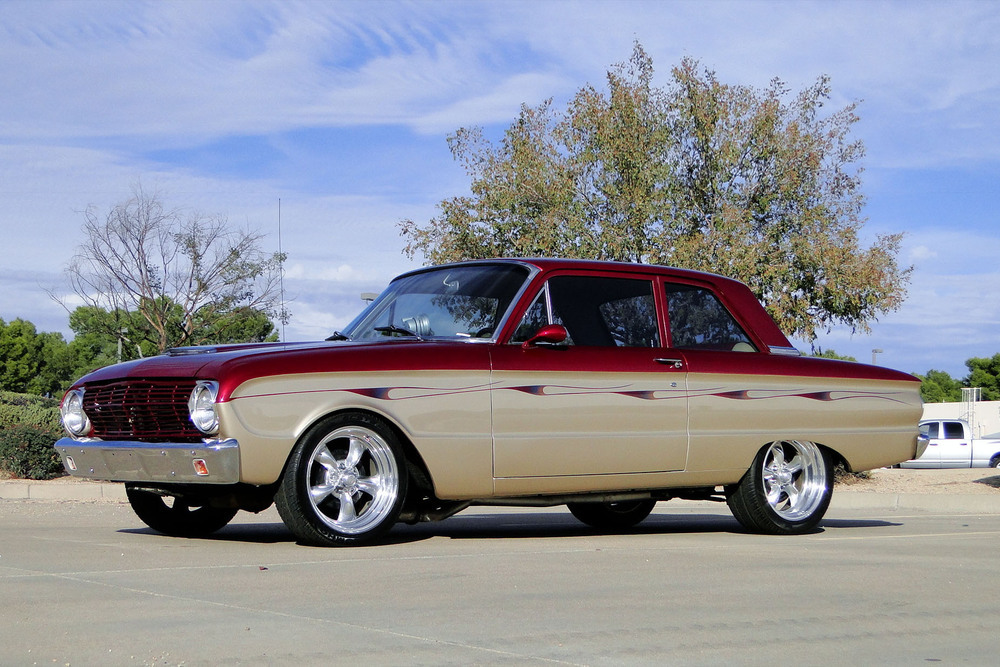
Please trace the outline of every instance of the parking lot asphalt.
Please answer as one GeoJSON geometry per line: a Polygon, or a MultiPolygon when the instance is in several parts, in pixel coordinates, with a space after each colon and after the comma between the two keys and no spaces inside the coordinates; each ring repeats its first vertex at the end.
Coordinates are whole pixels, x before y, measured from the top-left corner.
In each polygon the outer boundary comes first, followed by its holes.
{"type": "Polygon", "coordinates": [[[677,501],[660,503],[650,518],[628,533],[600,534],[581,526],[565,509],[472,508],[441,523],[395,527],[383,544],[364,548],[321,549],[297,545],[272,508],[258,515],[245,514],[210,539],[167,538],[145,528],[124,502],[108,497],[86,501],[6,499],[0,505],[0,664],[117,665],[283,665],[287,664],[452,665],[850,664],[993,663],[998,645],[994,632],[1000,619],[1000,578],[996,577],[996,554],[1000,548],[1000,512],[929,509],[835,503],[816,533],[788,538],[746,534],[721,503],[677,501]]]}

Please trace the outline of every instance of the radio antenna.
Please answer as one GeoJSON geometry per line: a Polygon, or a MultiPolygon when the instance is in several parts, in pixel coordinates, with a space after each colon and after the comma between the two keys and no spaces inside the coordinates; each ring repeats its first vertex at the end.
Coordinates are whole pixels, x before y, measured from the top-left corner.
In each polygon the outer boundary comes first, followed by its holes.
{"type": "Polygon", "coordinates": [[[278,197],[278,252],[281,260],[279,267],[279,293],[280,307],[279,316],[281,327],[281,342],[286,342],[285,337],[285,322],[287,318],[285,310],[285,303],[283,282],[284,266],[284,257],[282,253],[281,218],[281,199],[278,197]]]}

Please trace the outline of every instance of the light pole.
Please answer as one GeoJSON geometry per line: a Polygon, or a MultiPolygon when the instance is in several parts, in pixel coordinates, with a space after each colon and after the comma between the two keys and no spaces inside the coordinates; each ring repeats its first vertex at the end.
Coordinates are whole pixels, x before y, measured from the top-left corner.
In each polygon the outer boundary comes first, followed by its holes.
{"type": "Polygon", "coordinates": [[[876,349],[872,349],[872,365],[877,365],[877,355],[883,353],[884,351],[883,349],[877,348],[876,349]]]}

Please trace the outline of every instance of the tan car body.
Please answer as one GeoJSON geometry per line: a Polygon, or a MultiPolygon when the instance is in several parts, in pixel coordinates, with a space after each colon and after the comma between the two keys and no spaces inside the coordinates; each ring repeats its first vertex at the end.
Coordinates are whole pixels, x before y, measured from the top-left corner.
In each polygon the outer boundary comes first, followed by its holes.
{"type": "Polygon", "coordinates": [[[643,377],[620,374],[565,374],[414,371],[407,373],[318,373],[260,378],[242,384],[220,408],[226,436],[241,442],[241,480],[250,484],[267,485],[279,479],[291,449],[306,430],[325,415],[348,410],[370,411],[392,423],[420,455],[430,474],[436,496],[443,499],[483,499],[496,497],[730,484],[739,480],[762,445],[779,440],[809,440],[835,451],[853,471],[876,468],[911,458],[916,450],[915,424],[922,413],[920,398],[909,382],[745,375],[665,374],[643,377]],[[551,391],[536,397],[513,387],[550,386],[551,391]],[[383,397],[371,396],[370,389],[388,389],[383,397]],[[503,427],[490,423],[493,414],[503,427]]]}

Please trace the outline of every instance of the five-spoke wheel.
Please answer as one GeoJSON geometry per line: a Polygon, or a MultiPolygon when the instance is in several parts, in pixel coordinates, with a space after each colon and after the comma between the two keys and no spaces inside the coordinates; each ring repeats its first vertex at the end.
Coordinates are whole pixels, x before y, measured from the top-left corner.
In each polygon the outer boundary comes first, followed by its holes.
{"type": "Polygon", "coordinates": [[[293,451],[275,499],[278,511],[288,528],[303,542],[322,545],[356,544],[373,540],[391,528],[398,517],[406,492],[407,472],[401,447],[393,431],[374,416],[362,413],[347,413],[322,421],[303,438],[293,451]]]}
{"type": "Polygon", "coordinates": [[[823,517],[831,499],[833,480],[831,459],[817,444],[806,441],[779,441],[766,446],[759,451],[750,469],[737,484],[726,488],[727,501],[734,515],[740,523],[750,530],[775,534],[795,534],[805,532],[815,527],[823,517]]]}

